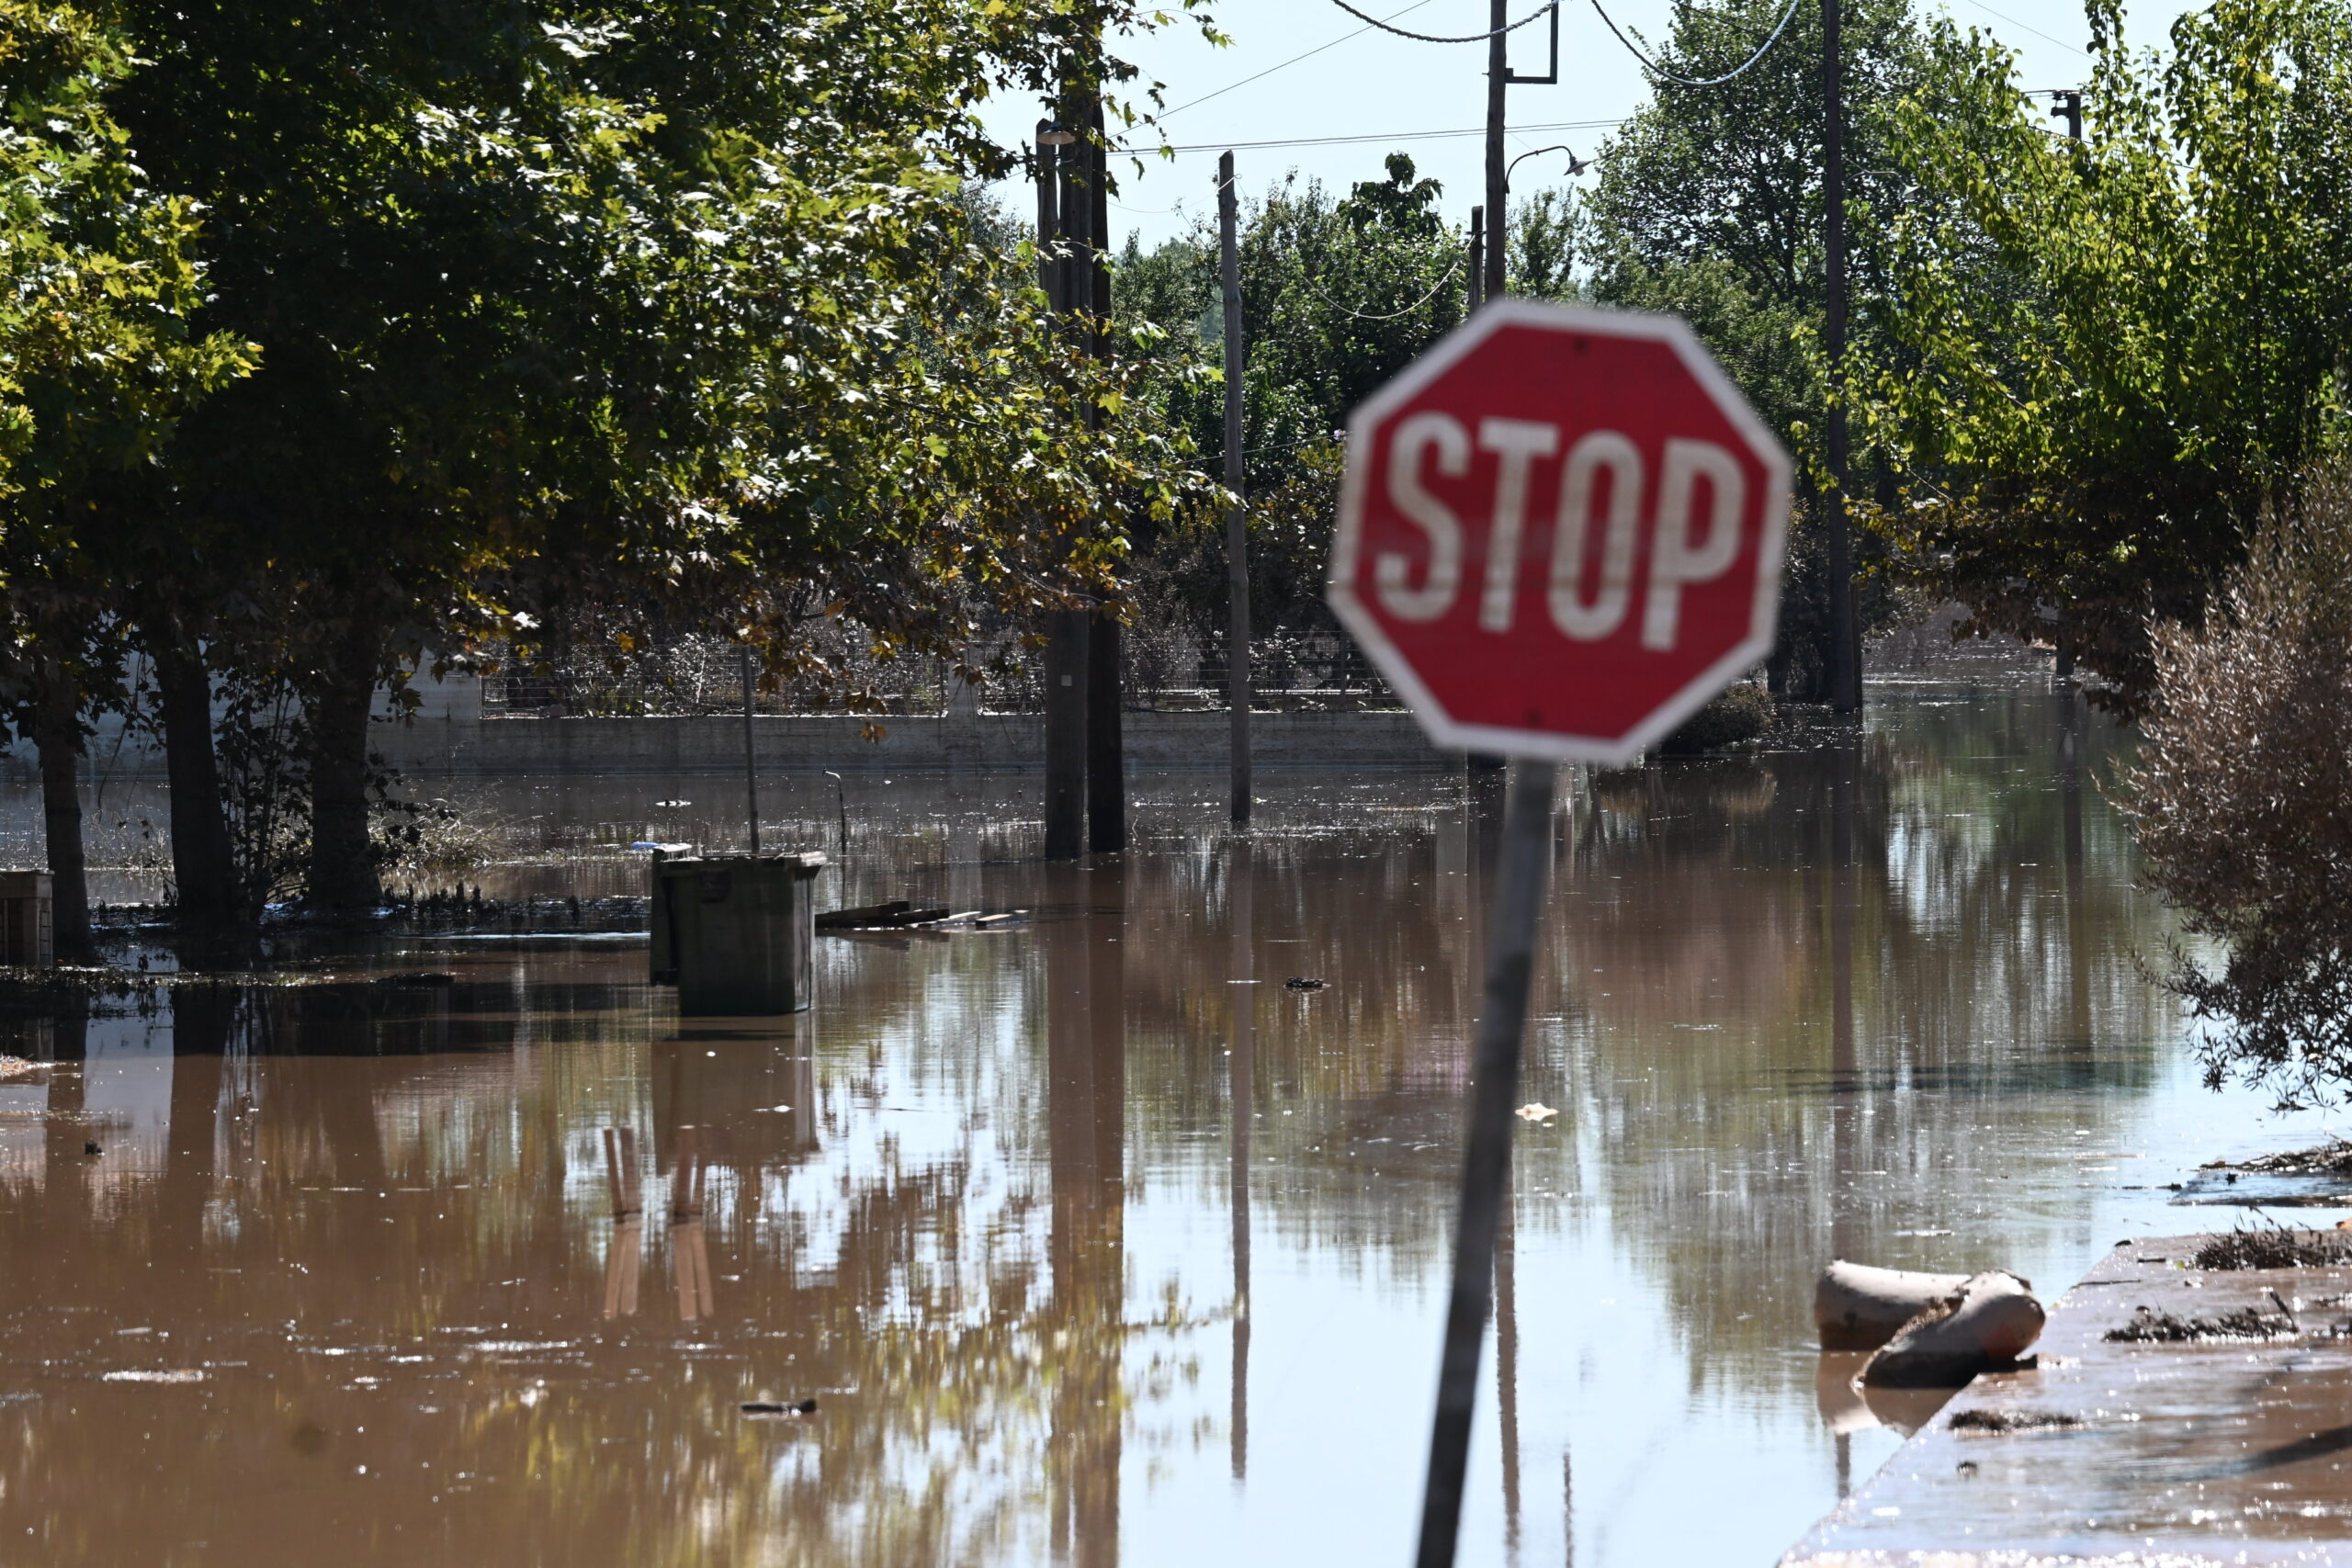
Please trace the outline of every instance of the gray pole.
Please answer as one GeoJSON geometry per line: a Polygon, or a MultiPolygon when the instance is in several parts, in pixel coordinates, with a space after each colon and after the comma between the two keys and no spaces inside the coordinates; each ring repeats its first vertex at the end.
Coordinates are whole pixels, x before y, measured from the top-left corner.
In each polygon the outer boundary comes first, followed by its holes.
{"type": "Polygon", "coordinates": [[[1230,721],[1230,817],[1234,824],[1247,824],[1251,818],[1250,685],[1250,615],[1246,502],[1246,468],[1243,419],[1244,343],[1238,248],[1238,195],[1233,154],[1228,151],[1220,159],[1217,174],[1225,385],[1225,479],[1237,500],[1228,506],[1226,522],[1228,559],[1229,615],[1227,643],[1230,721]]]}
{"type": "Polygon", "coordinates": [[[1831,633],[1830,692],[1832,710],[1842,715],[1860,711],[1861,699],[1847,497],[1849,466],[1847,412],[1845,406],[1848,294],[1843,158],[1842,61],[1840,0],[1823,0],[1825,118],[1824,145],[1826,273],[1826,346],[1828,357],[1831,402],[1826,431],[1830,485],[1826,496],[1831,633]]]}
{"type": "Polygon", "coordinates": [[[1483,300],[1497,299],[1506,294],[1507,167],[1505,157],[1506,97],[1508,79],[1508,0],[1491,0],[1488,75],[1484,209],[1487,220],[1483,300]]]}
{"type": "Polygon", "coordinates": [[[757,855],[761,849],[757,793],[756,755],[754,734],[755,670],[753,650],[748,644],[742,650],[743,710],[747,796],[751,853],[757,855]]]}
{"type": "Polygon", "coordinates": [[[1475,1052],[1453,1277],[1417,1561],[1419,1568],[1451,1568],[1454,1557],[1483,1336],[1489,1314],[1500,1210],[1506,1194],[1523,1030],[1531,987],[1537,931],[1551,860],[1555,765],[1549,761],[1521,761],[1510,779],[1503,838],[1501,872],[1493,911],[1487,976],[1475,1052]]]}

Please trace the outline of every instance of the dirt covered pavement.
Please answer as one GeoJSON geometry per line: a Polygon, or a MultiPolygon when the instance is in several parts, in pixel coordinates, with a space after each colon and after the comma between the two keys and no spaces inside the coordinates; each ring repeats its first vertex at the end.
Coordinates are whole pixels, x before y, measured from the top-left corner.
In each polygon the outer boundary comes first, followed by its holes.
{"type": "Polygon", "coordinates": [[[2233,1564],[2352,1564],[2352,1247],[2339,1233],[2262,1231],[2125,1242],[2053,1304],[2034,1370],[1977,1379],[1783,1560],[1783,1568],[1874,1568],[1899,1563],[1951,1568],[2032,1563],[2233,1564]]]}

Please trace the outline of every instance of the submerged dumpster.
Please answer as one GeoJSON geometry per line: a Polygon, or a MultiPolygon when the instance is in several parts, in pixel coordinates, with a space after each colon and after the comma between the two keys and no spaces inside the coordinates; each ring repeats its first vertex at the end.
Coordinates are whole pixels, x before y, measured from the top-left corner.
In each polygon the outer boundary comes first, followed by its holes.
{"type": "Polygon", "coordinates": [[[671,857],[657,851],[652,865],[650,981],[677,987],[680,1013],[686,1016],[763,1016],[804,1010],[812,1005],[813,881],[826,862],[820,853],[671,857]]]}

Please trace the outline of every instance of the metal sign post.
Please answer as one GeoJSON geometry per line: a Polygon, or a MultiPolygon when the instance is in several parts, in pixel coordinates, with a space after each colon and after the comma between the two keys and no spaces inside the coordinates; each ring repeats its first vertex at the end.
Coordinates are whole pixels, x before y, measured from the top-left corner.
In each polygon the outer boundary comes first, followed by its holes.
{"type": "Polygon", "coordinates": [[[1555,768],[1548,761],[1526,761],[1514,767],[1506,801],[1501,865],[1473,1067],[1470,1114],[1454,1251],[1453,1280],[1447,1316],[1418,1555],[1421,1568],[1446,1568],[1453,1560],[1483,1338],[1491,1311],[1493,1262],[1508,1179],[1524,1024],[1532,984],[1538,923],[1551,859],[1555,768]]]}
{"type": "Polygon", "coordinates": [[[1355,410],[1326,593],[1334,610],[1440,747],[1514,756],[1471,1087],[1460,1211],[1419,1547],[1419,1568],[1449,1568],[1454,1558],[1477,1379],[1510,1169],[1521,1048],[1550,858],[1555,766],[1560,761],[1631,761],[1770,651],[1776,621],[1792,465],[1778,443],[1679,320],[1497,299],[1355,410]]]}

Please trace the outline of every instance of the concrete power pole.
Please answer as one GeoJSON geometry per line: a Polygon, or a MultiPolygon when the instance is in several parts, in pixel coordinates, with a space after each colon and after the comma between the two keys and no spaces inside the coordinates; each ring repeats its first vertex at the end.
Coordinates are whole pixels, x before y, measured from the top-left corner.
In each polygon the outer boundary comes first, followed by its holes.
{"type": "Polygon", "coordinates": [[[1826,497],[1826,512],[1831,646],[1830,696],[1834,713],[1859,713],[1862,701],[1847,497],[1849,475],[1848,418],[1845,405],[1848,302],[1843,156],[1842,62],[1840,0],[1823,0],[1825,115],[1824,141],[1826,274],[1826,344],[1829,362],[1831,405],[1826,428],[1830,484],[1826,497]]]}
{"type": "Polygon", "coordinates": [[[1226,485],[1237,499],[1227,509],[1226,525],[1228,558],[1229,617],[1227,641],[1230,723],[1230,812],[1232,823],[1245,826],[1251,818],[1250,683],[1250,619],[1247,514],[1243,414],[1244,343],[1238,251],[1238,197],[1233,153],[1222,155],[1217,171],[1225,382],[1224,425],[1226,485]]]}

